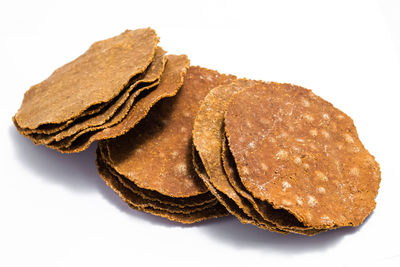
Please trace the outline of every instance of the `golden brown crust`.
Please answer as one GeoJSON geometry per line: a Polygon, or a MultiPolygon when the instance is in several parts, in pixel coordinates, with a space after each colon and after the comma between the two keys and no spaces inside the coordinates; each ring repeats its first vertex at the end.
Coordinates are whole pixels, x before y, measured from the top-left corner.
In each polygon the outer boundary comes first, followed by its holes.
{"type": "MultiPolygon", "coordinates": [[[[152,190],[147,190],[139,187],[134,183],[128,179],[124,178],[121,182],[126,187],[140,194],[142,198],[156,200],[169,205],[173,206],[182,207],[195,207],[210,203],[216,201],[215,197],[209,192],[199,195],[191,197],[183,198],[176,198],[160,194],[159,192],[152,190]]],[[[99,142],[98,147],[98,156],[101,156],[101,161],[103,161],[106,165],[111,167],[113,163],[111,161],[109,157],[109,152],[107,147],[104,143],[106,142],[99,142]]],[[[112,170],[121,177],[124,177],[114,169],[112,170]]]]}
{"type": "Polygon", "coordinates": [[[128,202],[129,207],[136,209],[158,216],[174,221],[179,222],[185,224],[191,224],[199,222],[206,220],[211,219],[227,216],[229,215],[223,207],[219,203],[209,209],[203,211],[197,212],[191,214],[187,214],[171,213],[164,211],[151,208],[144,208],[142,209],[128,202]]]}
{"type": "Polygon", "coordinates": [[[209,189],[229,211],[237,217],[241,222],[257,224],[254,218],[254,211],[235,191],[229,183],[223,169],[221,159],[221,141],[223,137],[223,119],[225,108],[226,99],[230,99],[230,96],[246,86],[251,86],[254,81],[238,80],[231,83],[225,83],[211,90],[204,99],[199,109],[194,122],[193,133],[193,145],[195,146],[194,155],[194,162],[197,171],[209,189]],[[199,160],[195,159],[198,155],[199,160]],[[200,172],[203,168],[204,173],[200,172]]]}
{"type": "Polygon", "coordinates": [[[326,229],[344,226],[357,226],[371,213],[375,206],[375,197],[379,188],[380,176],[379,166],[361,143],[351,119],[346,115],[308,90],[297,86],[286,84],[271,83],[267,85],[258,85],[240,92],[232,97],[225,116],[225,128],[229,141],[230,149],[234,157],[241,180],[245,187],[254,197],[272,204],[275,209],[284,209],[296,216],[297,219],[309,227],[326,229]]]}
{"type": "MultiPolygon", "coordinates": [[[[305,235],[305,229],[285,229],[276,224],[277,221],[272,221],[273,216],[269,215],[267,218],[263,218],[260,213],[260,209],[256,209],[255,202],[252,197],[244,197],[236,191],[229,181],[229,175],[225,171],[221,158],[224,154],[223,146],[225,137],[223,125],[225,109],[231,96],[245,88],[261,82],[245,80],[237,80],[230,84],[219,86],[210,91],[203,101],[200,107],[195,120],[193,131],[193,143],[197,151],[194,151],[194,163],[199,174],[205,183],[223,205],[243,223],[251,223],[261,228],[276,232],[285,233],[290,230],[292,232],[296,230],[305,235]],[[197,155],[201,158],[197,159],[197,155]]],[[[274,210],[267,210],[276,214],[278,213],[274,210]]],[[[312,234],[307,230],[306,234],[312,234]]]]}
{"type": "Polygon", "coordinates": [[[47,144],[64,140],[68,137],[68,142],[62,142],[66,148],[67,146],[81,135],[87,132],[107,128],[121,121],[125,117],[132,105],[136,97],[144,90],[156,87],[164,70],[167,59],[165,52],[162,48],[157,47],[154,59],[144,73],[137,75],[126,89],[121,92],[121,94],[112,100],[99,112],[84,116],[77,119],[65,129],[62,130],[54,134],[37,134],[32,136],[38,144],[47,144]]]}
{"type": "Polygon", "coordinates": [[[64,153],[68,153],[79,152],[87,149],[92,142],[116,137],[124,134],[134,127],[145,117],[146,117],[151,108],[159,101],[164,98],[167,98],[176,95],[182,86],[190,62],[186,55],[168,55],[168,60],[158,86],[147,94],[136,101],[135,102],[123,120],[118,123],[100,131],[90,132],[82,135],[71,143],[68,147],[63,146],[63,144],[49,144],[49,146],[58,150],[64,153]]]}
{"type": "Polygon", "coordinates": [[[248,215],[231,199],[227,195],[215,188],[211,182],[209,177],[203,165],[200,157],[194,145],[192,147],[192,159],[194,168],[197,174],[202,180],[208,189],[218,200],[229,212],[231,214],[238,218],[241,223],[245,224],[249,224],[253,223],[253,219],[248,215]]]}
{"type": "Polygon", "coordinates": [[[101,160],[102,158],[98,148],[96,162],[98,169],[100,175],[109,187],[113,189],[122,199],[124,202],[128,203],[130,207],[169,219],[175,221],[187,224],[201,221],[206,219],[215,218],[228,215],[225,209],[218,202],[214,203],[209,203],[203,206],[180,208],[168,205],[156,200],[152,200],[144,198],[139,194],[136,193],[123,185],[118,178],[114,176],[110,169],[105,166],[105,162],[101,160]]]}
{"type": "Polygon", "coordinates": [[[97,149],[97,164],[100,169],[99,172],[103,175],[107,175],[110,179],[114,179],[125,188],[124,193],[124,197],[128,199],[137,206],[146,207],[150,207],[172,213],[177,213],[188,214],[199,211],[207,209],[217,204],[216,200],[206,203],[201,203],[197,205],[193,206],[177,205],[172,205],[169,203],[165,203],[160,199],[156,197],[149,197],[147,190],[143,190],[135,185],[123,176],[117,173],[104,159],[97,149]]]}
{"type": "Polygon", "coordinates": [[[157,191],[165,195],[173,197],[188,197],[197,195],[207,192],[206,188],[197,176],[192,166],[191,149],[191,131],[193,124],[193,120],[202,99],[214,85],[230,78],[207,69],[196,67],[190,67],[185,77],[184,83],[176,97],[162,101],[150,111],[149,115],[129,133],[116,139],[106,141],[110,151],[110,157],[116,170],[136,183],[139,187],[157,191]]]}
{"type": "Polygon", "coordinates": [[[243,185],[237,172],[236,166],[232,155],[229,150],[226,138],[224,137],[222,149],[222,160],[225,172],[230,183],[237,193],[242,197],[249,201],[251,205],[259,215],[257,218],[257,223],[266,225],[265,229],[274,230],[280,229],[281,233],[290,233],[288,232],[311,236],[323,232],[324,230],[306,227],[296,219],[293,215],[282,209],[275,209],[267,202],[256,199],[249,193],[243,185]]]}
{"type": "Polygon", "coordinates": [[[78,116],[93,105],[109,102],[123,90],[131,78],[143,72],[153,59],[158,40],[156,33],[151,28],[127,31],[115,37],[94,43],[85,53],[73,61],[59,68],[46,80],[30,88],[25,94],[23,102],[15,117],[17,124],[22,128],[34,129],[44,124],[56,124],[66,122],[78,116]]]}

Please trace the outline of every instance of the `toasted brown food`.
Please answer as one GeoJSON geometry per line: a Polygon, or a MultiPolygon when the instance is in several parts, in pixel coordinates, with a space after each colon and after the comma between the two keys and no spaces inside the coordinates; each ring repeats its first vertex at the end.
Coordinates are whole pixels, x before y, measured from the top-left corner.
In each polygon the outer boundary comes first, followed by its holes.
{"type": "Polygon", "coordinates": [[[219,84],[231,81],[235,77],[223,75],[213,71],[198,67],[190,67],[185,77],[184,83],[178,94],[173,98],[164,100],[151,109],[147,117],[131,131],[124,135],[117,138],[105,141],[108,147],[113,167],[120,173],[142,188],[156,191],[164,195],[175,197],[190,197],[202,194],[208,191],[197,175],[192,165],[191,146],[191,130],[193,126],[193,121],[201,101],[211,88],[219,84]]]}
{"type": "Polygon", "coordinates": [[[203,165],[200,157],[197,150],[196,150],[194,145],[192,145],[192,159],[193,165],[197,174],[202,180],[212,194],[217,198],[220,203],[222,203],[229,212],[237,217],[242,223],[249,224],[253,222],[253,219],[243,212],[243,211],[235,202],[220,191],[217,190],[211,183],[207,173],[203,165]]]}
{"type": "Polygon", "coordinates": [[[129,190],[132,196],[136,196],[138,200],[131,197],[131,202],[135,204],[162,210],[167,211],[171,213],[177,213],[188,214],[199,211],[204,210],[213,206],[218,202],[213,198],[212,201],[201,203],[200,202],[196,205],[191,205],[187,206],[177,205],[164,202],[162,198],[160,199],[156,196],[151,196],[151,191],[139,188],[133,183],[127,179],[122,175],[115,171],[108,161],[105,155],[103,150],[99,145],[97,152],[97,163],[100,169],[99,172],[103,173],[108,173],[108,175],[115,179],[124,187],[129,190]]]}
{"type": "Polygon", "coordinates": [[[227,99],[233,94],[244,87],[254,85],[253,81],[239,80],[229,84],[221,85],[211,91],[203,100],[194,122],[193,135],[193,143],[196,149],[194,157],[196,157],[196,151],[201,160],[201,163],[195,159],[194,163],[200,176],[208,187],[215,195],[219,200],[230,212],[238,217],[241,222],[246,223],[256,223],[254,216],[254,211],[235,191],[229,183],[223,169],[221,159],[221,141],[223,138],[223,118],[227,99]],[[205,173],[201,171],[204,167],[205,173]]]}
{"type": "MultiPolygon", "coordinates": [[[[114,139],[105,140],[99,143],[100,162],[107,162],[98,170],[103,173],[108,164],[108,172],[113,174],[113,187],[132,207],[174,220],[188,223],[229,214],[207,189],[197,175],[192,164],[191,147],[192,143],[191,136],[191,130],[193,126],[193,121],[201,101],[211,88],[217,85],[230,82],[236,77],[223,75],[213,71],[198,67],[190,67],[185,77],[182,87],[174,98],[167,99],[159,102],[148,112],[147,108],[139,109],[141,114],[148,115],[129,132],[114,139]],[[121,188],[116,188],[117,181],[126,191],[122,192],[121,188]],[[145,199],[145,203],[140,202],[145,199]]],[[[139,100],[153,99],[158,100],[158,96],[154,94],[158,88],[139,100]]],[[[139,102],[132,107],[138,107],[139,102]]],[[[170,61],[168,60],[166,71],[170,61]]],[[[159,87],[161,86],[163,75],[159,87]]]]}
{"type": "Polygon", "coordinates": [[[229,150],[226,138],[223,139],[222,146],[222,161],[227,178],[232,186],[239,195],[251,203],[250,205],[253,207],[261,218],[258,217],[258,223],[266,225],[266,227],[259,227],[285,234],[289,232],[311,236],[326,231],[323,229],[315,229],[308,227],[306,227],[296,219],[296,217],[286,211],[287,210],[273,208],[272,205],[267,202],[256,199],[249,193],[243,185],[237,172],[236,166],[232,155],[229,150]],[[273,223],[272,229],[269,228],[273,223]]]}
{"type": "Polygon", "coordinates": [[[135,77],[133,79],[130,86],[121,92],[121,95],[115,98],[109,103],[99,112],[93,112],[92,114],[81,117],[74,122],[65,129],[54,134],[33,134],[32,136],[38,144],[48,144],[52,142],[56,142],[72,136],[76,139],[78,137],[86,132],[93,131],[109,127],[110,123],[110,120],[115,121],[114,124],[120,121],[124,117],[131,107],[137,95],[144,90],[157,86],[167,61],[167,56],[165,56],[165,52],[162,48],[157,47],[153,62],[149,66],[146,71],[135,77]],[[118,112],[118,116],[113,116],[118,112]]]}
{"type": "MultiPolygon", "coordinates": [[[[273,216],[269,214],[267,219],[260,212],[260,207],[256,206],[253,197],[246,197],[238,193],[235,187],[232,186],[222,164],[221,153],[223,156],[224,132],[223,122],[225,110],[231,96],[243,89],[260,82],[245,80],[237,80],[231,84],[219,86],[210,91],[203,101],[199,109],[195,120],[193,132],[193,143],[197,151],[194,151],[194,164],[198,173],[210,190],[225,207],[243,223],[251,223],[261,228],[283,233],[288,230],[278,226],[276,221],[272,220],[273,216]]],[[[272,210],[275,215],[278,211],[272,210]]],[[[304,228],[298,231],[303,232],[304,228]]],[[[296,227],[295,224],[290,226],[296,227]]]]}
{"type": "Polygon", "coordinates": [[[131,208],[139,210],[171,220],[185,224],[190,224],[203,221],[209,219],[217,218],[227,216],[228,214],[223,206],[218,203],[211,208],[202,211],[196,212],[189,214],[169,213],[165,211],[159,210],[152,208],[141,208],[130,203],[128,204],[131,208]]]}
{"type": "Polygon", "coordinates": [[[30,88],[25,94],[23,102],[15,117],[16,124],[23,129],[36,129],[41,126],[65,123],[69,123],[75,118],[86,111],[108,102],[119,94],[127,86],[132,78],[145,71],[153,59],[158,42],[158,38],[154,30],[148,28],[131,31],[127,31],[115,37],[94,43],[85,53],[73,61],[56,70],[48,79],[30,88]]]}
{"type": "Polygon", "coordinates": [[[122,175],[119,174],[113,169],[112,164],[113,164],[110,159],[108,147],[102,142],[98,143],[98,157],[101,156],[100,160],[115,173],[117,173],[120,178],[121,176],[120,182],[126,187],[140,195],[143,198],[152,200],[156,200],[160,202],[171,206],[175,206],[183,208],[188,207],[197,207],[201,206],[205,204],[215,203],[216,199],[212,195],[207,192],[196,196],[185,198],[176,198],[164,195],[152,190],[146,190],[137,186],[137,185],[122,175]]]}
{"type": "MultiPolygon", "coordinates": [[[[107,128],[102,129],[98,131],[90,132],[81,135],[70,143],[70,139],[67,138],[57,143],[52,143],[48,145],[64,153],[79,152],[85,150],[94,141],[112,138],[125,134],[147,115],[153,105],[162,99],[176,95],[182,86],[187,70],[189,67],[189,59],[184,55],[168,55],[168,60],[166,64],[165,69],[156,88],[136,101],[135,101],[123,120],[116,124],[111,124],[115,121],[111,121],[107,128]]],[[[139,96],[133,95],[134,99],[139,96]]]]}
{"type": "Polygon", "coordinates": [[[362,144],[359,139],[353,122],[348,116],[308,90],[298,86],[287,84],[270,83],[268,84],[258,84],[240,91],[231,98],[225,116],[225,130],[240,179],[245,189],[255,198],[270,204],[275,209],[282,209],[293,215],[306,227],[317,229],[329,229],[345,226],[358,226],[374,209],[380,181],[380,172],[379,165],[362,144]]]}
{"type": "Polygon", "coordinates": [[[217,202],[207,204],[202,208],[195,207],[193,208],[187,207],[180,210],[173,206],[169,206],[155,200],[143,198],[141,194],[136,193],[129,188],[124,186],[116,176],[111,172],[109,167],[106,166],[104,160],[103,162],[98,147],[96,163],[101,176],[108,186],[112,188],[130,207],[156,215],[175,221],[187,224],[201,221],[206,219],[215,218],[227,215],[226,210],[217,202]]]}
{"type": "Polygon", "coordinates": [[[50,135],[55,134],[61,131],[66,128],[71,124],[75,122],[75,120],[79,119],[82,117],[88,116],[97,113],[101,112],[103,109],[109,103],[103,103],[101,104],[93,105],[75,118],[63,123],[42,125],[35,129],[22,128],[16,123],[15,118],[15,117],[12,118],[15,125],[19,132],[23,135],[33,140],[35,136],[41,134],[50,135]]]}

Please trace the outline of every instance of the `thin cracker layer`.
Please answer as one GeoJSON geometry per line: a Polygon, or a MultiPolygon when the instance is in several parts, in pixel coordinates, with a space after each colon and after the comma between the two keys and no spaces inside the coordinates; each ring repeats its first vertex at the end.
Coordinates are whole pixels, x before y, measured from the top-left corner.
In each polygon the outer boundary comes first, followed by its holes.
{"type": "MultiPolygon", "coordinates": [[[[215,197],[209,192],[199,195],[191,197],[181,198],[177,198],[164,195],[156,191],[152,190],[147,190],[139,187],[134,183],[125,177],[122,183],[127,187],[134,191],[139,193],[143,198],[157,200],[163,203],[165,203],[171,206],[184,207],[195,207],[210,203],[216,201],[215,197]]],[[[112,166],[113,164],[109,157],[109,152],[108,148],[105,144],[105,142],[100,142],[98,145],[98,151],[97,156],[102,157],[99,159],[109,166],[112,166]]],[[[124,177],[115,170],[114,168],[113,171],[122,177],[124,177]]]]}
{"type": "Polygon", "coordinates": [[[63,153],[74,153],[82,151],[89,147],[90,144],[95,141],[113,138],[125,134],[139,123],[142,119],[146,117],[151,108],[159,101],[164,98],[175,96],[182,86],[190,62],[186,55],[168,55],[168,60],[166,64],[165,69],[160,79],[158,86],[143,97],[134,102],[134,103],[123,120],[116,124],[104,129],[98,131],[85,133],[71,143],[67,142],[65,147],[63,142],[56,144],[48,144],[63,153]]]}
{"type": "Polygon", "coordinates": [[[206,184],[215,188],[213,191],[219,192],[216,196],[232,213],[236,214],[239,219],[245,223],[256,223],[252,217],[253,211],[235,191],[229,183],[223,169],[221,159],[221,141],[223,138],[223,119],[225,108],[226,99],[229,99],[231,95],[240,90],[246,86],[250,86],[255,83],[253,81],[239,80],[229,84],[221,85],[211,90],[204,99],[199,109],[194,122],[193,133],[193,143],[200,158],[206,174],[203,179],[206,184]],[[237,206],[250,218],[249,220],[239,212],[237,212],[237,206]],[[227,197],[236,204],[234,205],[225,200],[227,197]]]}
{"type": "Polygon", "coordinates": [[[348,116],[308,90],[297,86],[286,84],[271,83],[257,86],[243,90],[232,97],[225,116],[225,128],[229,142],[230,149],[234,157],[241,181],[245,187],[254,197],[272,204],[274,208],[287,210],[305,225],[314,228],[327,229],[344,226],[357,226],[371,213],[375,206],[375,197],[379,188],[380,176],[379,165],[364,147],[358,138],[353,122],[348,116]]]}
{"type": "Polygon", "coordinates": [[[201,101],[211,88],[221,83],[230,81],[234,76],[221,75],[217,72],[198,67],[190,67],[185,77],[184,83],[176,97],[162,101],[153,108],[147,117],[130,132],[118,138],[107,141],[110,152],[111,159],[116,170],[131,180],[140,187],[157,191],[165,195],[176,197],[191,197],[208,191],[200,180],[192,166],[191,145],[191,130],[193,126],[193,121],[201,101]]]}
{"type": "Polygon", "coordinates": [[[100,169],[101,168],[100,172],[104,174],[106,172],[113,179],[115,179],[123,186],[130,192],[126,194],[125,193],[125,197],[131,196],[131,199],[135,198],[136,205],[140,205],[144,207],[150,207],[161,210],[167,211],[171,213],[177,213],[188,214],[210,208],[216,204],[216,200],[207,203],[203,203],[195,206],[187,206],[171,205],[157,198],[153,198],[148,196],[145,191],[147,191],[140,188],[136,186],[132,186],[132,182],[131,182],[121,175],[116,172],[97,152],[97,163],[100,169]]]}
{"type": "Polygon", "coordinates": [[[62,123],[78,116],[94,105],[108,102],[120,93],[127,85],[132,77],[143,72],[153,59],[158,40],[155,30],[148,28],[132,31],[128,30],[118,36],[94,43],[83,55],[56,70],[48,79],[32,87],[26,92],[21,106],[15,117],[17,124],[22,128],[35,129],[41,125],[62,123]]]}
{"type": "Polygon", "coordinates": [[[270,203],[256,199],[249,193],[243,185],[237,172],[236,166],[232,155],[229,149],[226,138],[225,137],[222,143],[223,147],[221,156],[225,172],[229,182],[238,194],[251,203],[250,204],[254,208],[261,218],[258,217],[258,224],[265,224],[274,230],[279,229],[283,233],[294,233],[312,236],[322,232],[323,230],[306,227],[294,216],[283,209],[274,209],[270,203]],[[271,227],[271,223],[274,225],[271,227]]]}
{"type": "Polygon", "coordinates": [[[146,71],[134,79],[131,85],[121,93],[121,95],[115,98],[105,107],[100,111],[89,116],[85,116],[78,119],[67,128],[55,134],[48,135],[44,134],[36,135],[32,136],[38,144],[48,144],[52,142],[56,142],[72,136],[70,143],[71,142],[86,132],[93,131],[108,127],[122,120],[132,105],[136,96],[144,90],[157,86],[164,69],[167,59],[165,52],[162,48],[157,47],[153,62],[149,66],[146,71]]]}
{"type": "Polygon", "coordinates": [[[205,209],[197,210],[193,208],[193,212],[186,213],[180,213],[176,211],[172,212],[167,209],[160,209],[158,205],[151,201],[147,199],[142,198],[140,194],[135,193],[121,183],[113,175],[108,169],[103,166],[104,162],[100,161],[101,157],[98,155],[96,162],[100,175],[109,187],[113,189],[121,198],[125,202],[131,207],[138,210],[143,211],[175,221],[187,224],[198,222],[208,219],[215,218],[228,215],[223,206],[218,203],[210,206],[205,209]]]}

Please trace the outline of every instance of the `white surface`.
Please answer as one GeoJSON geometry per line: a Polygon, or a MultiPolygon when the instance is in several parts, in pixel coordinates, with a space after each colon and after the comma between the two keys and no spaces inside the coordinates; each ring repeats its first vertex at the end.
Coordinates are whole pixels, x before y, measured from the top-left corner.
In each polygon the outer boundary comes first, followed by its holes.
{"type": "Polygon", "coordinates": [[[141,1],[111,2],[57,1],[2,1],[0,5],[0,18],[1,132],[0,227],[0,266],[268,266],[313,266],[347,266],[357,264],[365,266],[400,266],[400,234],[398,230],[400,194],[400,147],[399,104],[400,44],[399,1],[376,2],[372,1],[241,1],[169,1],[141,1]],[[361,140],[382,165],[382,181],[375,211],[360,228],[331,231],[311,238],[295,235],[283,236],[238,223],[234,218],[213,220],[191,226],[185,226],[129,209],[99,178],[94,163],[94,146],[81,154],[63,155],[43,147],[37,147],[17,133],[11,122],[11,117],[17,110],[27,89],[50,75],[53,70],[83,53],[92,42],[118,34],[128,28],[133,29],[152,26],[162,39],[160,45],[171,53],[186,53],[194,64],[250,78],[294,83],[309,88],[351,116],[355,121],[361,140]]]}

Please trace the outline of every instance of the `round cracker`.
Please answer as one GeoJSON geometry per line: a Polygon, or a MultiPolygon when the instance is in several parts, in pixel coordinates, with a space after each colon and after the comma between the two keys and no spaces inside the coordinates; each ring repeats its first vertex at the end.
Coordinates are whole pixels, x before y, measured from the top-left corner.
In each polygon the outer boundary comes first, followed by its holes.
{"type": "Polygon", "coordinates": [[[205,209],[199,210],[193,210],[193,212],[186,213],[172,212],[167,209],[160,209],[158,205],[154,205],[154,202],[152,202],[147,199],[143,199],[140,194],[137,194],[125,187],[119,180],[114,178],[112,174],[101,164],[105,163],[101,161],[99,155],[96,159],[96,162],[100,175],[109,187],[113,189],[121,198],[125,202],[132,208],[166,218],[170,220],[179,222],[187,224],[192,223],[199,222],[207,219],[216,218],[228,215],[226,211],[223,206],[218,203],[210,206],[205,209]]]}
{"type": "Polygon", "coordinates": [[[318,229],[327,229],[344,226],[357,226],[371,213],[375,206],[375,201],[380,181],[379,165],[362,144],[359,139],[353,122],[348,116],[308,90],[298,86],[287,84],[269,83],[271,84],[258,85],[241,91],[232,97],[225,114],[225,129],[240,178],[244,186],[254,197],[271,204],[274,208],[287,210],[306,226],[318,229]]]}
{"type": "Polygon", "coordinates": [[[15,116],[16,123],[22,128],[34,129],[44,124],[56,124],[68,121],[78,116],[93,105],[104,103],[108,102],[120,93],[127,85],[132,77],[144,72],[153,59],[158,40],[155,30],[148,28],[131,31],[127,31],[115,37],[94,43],[85,53],[73,61],[59,68],[46,80],[32,87],[25,93],[22,105],[15,116]]]}
{"type": "MultiPolygon", "coordinates": [[[[164,195],[152,190],[148,190],[138,187],[135,183],[125,178],[122,182],[126,188],[127,187],[136,192],[140,194],[143,198],[148,199],[157,200],[160,202],[165,203],[172,206],[183,207],[195,207],[210,203],[216,201],[215,197],[209,192],[199,195],[191,197],[183,198],[175,198],[164,195]]],[[[112,163],[109,158],[109,152],[107,148],[104,144],[104,142],[100,142],[98,145],[98,151],[97,156],[101,158],[99,160],[103,162],[112,169],[112,163]]],[[[114,168],[113,171],[122,177],[114,168]]]]}
{"type": "Polygon", "coordinates": [[[231,185],[240,196],[249,201],[251,206],[254,208],[261,218],[258,219],[258,223],[262,224],[266,222],[271,223],[275,226],[271,227],[275,230],[278,229],[284,234],[289,232],[311,236],[315,235],[324,231],[324,230],[307,227],[300,223],[295,216],[282,209],[275,209],[267,202],[256,199],[248,192],[241,182],[236,167],[232,154],[230,153],[226,138],[224,138],[222,145],[222,161],[226,175],[231,185]]]}
{"type": "Polygon", "coordinates": [[[63,141],[58,144],[50,144],[48,145],[64,153],[74,153],[82,151],[88,148],[91,143],[98,140],[102,140],[117,137],[126,133],[138,124],[148,113],[153,106],[159,101],[164,98],[175,96],[182,86],[187,70],[189,67],[189,60],[186,55],[168,55],[168,60],[158,86],[147,94],[136,101],[122,121],[105,129],[94,132],[89,132],[80,136],[71,143],[67,142],[67,146],[65,146],[63,141]]]}
{"type": "Polygon", "coordinates": [[[214,201],[194,206],[186,206],[170,205],[169,203],[165,203],[157,198],[152,198],[147,195],[143,190],[137,187],[131,187],[132,183],[129,184],[128,180],[124,177],[119,174],[109,165],[104,161],[102,157],[98,155],[96,160],[98,168],[100,168],[99,172],[102,176],[107,175],[111,179],[118,180],[116,181],[128,190],[125,190],[124,198],[130,198],[130,202],[134,203],[138,206],[145,207],[150,207],[152,208],[170,212],[171,213],[177,213],[188,214],[210,208],[216,204],[215,198],[214,201]]]}
{"type": "Polygon", "coordinates": [[[193,126],[193,121],[201,101],[211,88],[222,83],[228,83],[235,77],[222,75],[217,72],[198,67],[190,67],[187,73],[182,87],[176,97],[162,101],[155,106],[141,123],[128,133],[115,139],[107,141],[113,167],[120,173],[142,188],[156,191],[164,195],[175,197],[189,197],[202,194],[208,191],[197,175],[192,165],[191,148],[191,130],[193,126]]]}
{"type": "MultiPolygon", "coordinates": [[[[66,128],[54,134],[42,134],[31,136],[36,140],[38,144],[48,144],[52,142],[57,142],[69,137],[77,138],[84,133],[97,130],[108,127],[121,121],[132,105],[136,96],[140,94],[144,90],[155,87],[159,82],[159,80],[164,70],[167,59],[166,53],[162,48],[157,47],[153,61],[144,73],[135,77],[131,84],[120,95],[114,99],[105,107],[100,112],[92,114],[88,116],[81,117],[66,128]]],[[[75,139],[71,139],[70,143],[75,139]]]]}

